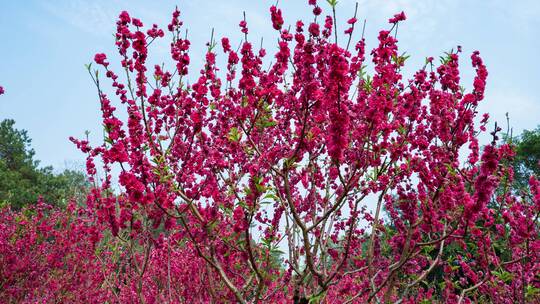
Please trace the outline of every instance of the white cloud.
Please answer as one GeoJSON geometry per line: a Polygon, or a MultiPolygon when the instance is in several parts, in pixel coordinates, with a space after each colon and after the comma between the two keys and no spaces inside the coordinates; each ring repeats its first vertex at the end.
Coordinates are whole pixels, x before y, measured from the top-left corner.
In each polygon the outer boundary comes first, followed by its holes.
{"type": "Polygon", "coordinates": [[[41,3],[42,7],[48,12],[70,25],[75,27],[87,33],[99,36],[109,35],[113,33],[115,17],[110,10],[99,1],[71,0],[59,6],[58,3],[50,1],[41,3]]]}

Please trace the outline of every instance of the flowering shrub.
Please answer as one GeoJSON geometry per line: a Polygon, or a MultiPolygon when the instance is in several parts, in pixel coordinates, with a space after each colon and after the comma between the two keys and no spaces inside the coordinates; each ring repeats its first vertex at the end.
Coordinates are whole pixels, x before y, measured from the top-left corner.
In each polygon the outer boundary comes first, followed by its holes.
{"type": "MultiPolygon", "coordinates": [[[[339,44],[335,15],[322,17],[322,9],[315,0],[310,0],[315,21],[297,21],[292,31],[287,28],[280,8],[270,7],[271,24],[279,35],[278,48],[268,69],[263,67],[267,53],[250,42],[248,22],[244,19],[238,24],[245,37],[236,51],[227,38],[209,41],[205,64],[196,77],[190,73],[189,39],[184,36],[179,10],[175,10],[167,30],[172,39],[169,49],[174,66],[152,65],[147,61],[151,43],[166,35],[156,24],[146,29],[141,21],[122,11],[117,22],[116,40],[122,71],[114,71],[106,54],[96,54],[94,60],[106,76],[90,71],[98,90],[106,136],[103,143],[95,147],[85,140],[71,139],[87,156],[87,172],[96,186],[87,198],[87,207],[99,232],[108,237],[100,238],[100,251],[86,251],[76,262],[93,263],[93,252],[107,268],[93,267],[97,273],[89,278],[111,302],[153,302],[326,303],[422,303],[523,302],[540,300],[540,247],[538,217],[540,213],[540,183],[531,176],[529,192],[515,193],[510,188],[513,172],[507,164],[513,156],[512,146],[498,143],[499,127],[492,132],[493,142],[481,150],[476,136],[486,130],[487,115],[475,126],[476,108],[483,98],[488,73],[478,51],[469,56],[476,74],[470,92],[461,85],[459,67],[460,48],[445,55],[437,65],[432,58],[407,81],[400,72],[408,57],[399,53],[393,30],[406,18],[403,12],[389,19],[390,29],[379,31],[378,45],[369,53],[374,72],[368,67],[364,38],[352,43],[357,23],[356,13],[347,22],[346,45],[339,44]],[[216,66],[216,57],[223,53],[228,63],[223,71],[216,66]],[[103,81],[111,84],[115,98],[104,93],[103,81]],[[96,166],[103,166],[104,178],[98,179],[96,166]],[[118,176],[119,189],[114,185],[113,176],[118,176]]],[[[336,0],[328,1],[335,13],[336,0]]]]}
{"type": "Polygon", "coordinates": [[[71,204],[64,210],[54,209],[40,201],[35,207],[29,207],[20,211],[13,211],[7,207],[0,209],[0,280],[2,299],[7,303],[106,303],[135,303],[139,301],[157,303],[179,299],[192,302],[209,302],[209,295],[204,292],[210,282],[217,279],[205,269],[202,263],[197,262],[196,255],[190,244],[184,244],[177,235],[165,240],[155,240],[151,253],[138,250],[143,247],[133,242],[127,242],[120,238],[111,238],[110,233],[103,224],[98,222],[92,211],[71,204]],[[178,244],[174,248],[169,244],[178,244]]]}
{"type": "Polygon", "coordinates": [[[99,237],[101,225],[82,215],[73,205],[69,205],[65,210],[55,210],[40,201],[35,207],[16,212],[7,207],[0,209],[0,281],[2,300],[6,303],[70,302],[75,303],[102,302],[107,299],[107,292],[99,289],[105,273],[100,271],[99,264],[94,255],[94,251],[99,237]]]}

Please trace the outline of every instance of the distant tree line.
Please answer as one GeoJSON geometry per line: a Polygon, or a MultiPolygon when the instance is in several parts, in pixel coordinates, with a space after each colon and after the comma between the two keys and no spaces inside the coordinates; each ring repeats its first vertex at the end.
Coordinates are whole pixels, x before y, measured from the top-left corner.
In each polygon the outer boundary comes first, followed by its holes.
{"type": "Polygon", "coordinates": [[[26,130],[15,129],[15,121],[11,119],[5,119],[0,124],[0,205],[8,204],[15,209],[19,209],[29,204],[34,204],[40,196],[47,203],[59,206],[65,206],[68,200],[73,198],[78,199],[82,198],[89,184],[83,172],[67,169],[59,173],[55,173],[52,166],[40,167],[40,161],[35,158],[35,152],[31,146],[31,140],[26,130]]]}

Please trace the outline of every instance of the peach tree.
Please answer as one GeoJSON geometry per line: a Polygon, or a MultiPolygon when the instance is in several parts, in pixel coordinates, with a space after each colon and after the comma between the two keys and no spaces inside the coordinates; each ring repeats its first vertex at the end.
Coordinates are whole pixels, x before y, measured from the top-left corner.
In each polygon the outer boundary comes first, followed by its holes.
{"type": "Polygon", "coordinates": [[[115,266],[122,264],[128,293],[140,302],[169,301],[264,303],[274,302],[317,303],[413,303],[434,301],[452,303],[532,301],[539,299],[540,247],[538,217],[540,213],[540,186],[535,176],[530,178],[530,189],[519,194],[511,188],[513,172],[508,164],[514,154],[511,145],[499,142],[500,127],[494,126],[493,141],[482,148],[477,136],[486,130],[488,115],[478,119],[477,105],[483,100],[488,73],[478,51],[469,55],[475,74],[470,91],[462,86],[459,63],[461,48],[445,54],[437,64],[432,57],[408,79],[401,72],[408,57],[398,51],[396,33],[399,23],[406,19],[404,12],[391,17],[388,28],[379,32],[377,45],[367,53],[363,30],[354,11],[343,32],[337,32],[336,0],[329,0],[330,14],[326,16],[315,0],[308,1],[314,18],[286,27],[280,7],[270,7],[271,25],[279,35],[276,51],[271,55],[250,38],[246,17],[238,24],[244,37],[236,50],[227,38],[209,40],[200,71],[190,66],[190,43],[176,9],[166,30],[154,25],[147,27],[124,11],[119,16],[115,38],[119,68],[115,70],[105,54],[94,55],[99,71],[87,66],[98,91],[105,133],[103,144],[93,146],[86,140],[71,139],[87,156],[87,172],[96,185],[86,203],[115,238],[122,240],[115,266]],[[170,36],[170,66],[148,62],[153,41],[170,36]],[[216,57],[224,56],[226,64],[219,69],[216,57]],[[102,167],[103,177],[97,178],[97,166],[102,167]],[[112,93],[107,94],[104,85],[112,87],[112,93]]]}

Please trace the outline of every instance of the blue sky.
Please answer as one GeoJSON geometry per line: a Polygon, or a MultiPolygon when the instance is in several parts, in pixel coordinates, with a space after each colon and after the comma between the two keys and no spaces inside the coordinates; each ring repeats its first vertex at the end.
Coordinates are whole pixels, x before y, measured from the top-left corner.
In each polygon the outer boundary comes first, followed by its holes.
{"type": "MultiPolygon", "coordinates": [[[[84,67],[96,52],[105,52],[111,57],[114,53],[114,34],[116,16],[124,9],[147,24],[156,23],[165,27],[175,6],[180,8],[193,45],[191,56],[198,71],[202,52],[213,26],[218,37],[225,35],[239,42],[238,22],[242,17],[242,11],[246,11],[251,39],[259,41],[259,37],[265,37],[265,47],[271,49],[275,34],[269,22],[268,8],[276,1],[221,0],[191,1],[131,1],[109,0],[17,1],[0,0],[0,85],[4,86],[6,94],[0,97],[0,119],[14,118],[17,127],[27,129],[38,157],[44,165],[52,165],[59,169],[76,166],[82,163],[83,156],[68,140],[69,136],[82,137],[88,129],[95,144],[102,134],[99,107],[95,89],[84,67]]],[[[480,107],[480,112],[489,112],[493,119],[505,125],[505,113],[509,111],[515,135],[525,129],[534,129],[540,122],[540,96],[537,92],[540,86],[540,1],[530,0],[517,1],[419,0],[359,0],[359,19],[367,19],[366,37],[369,49],[374,47],[378,30],[388,27],[385,20],[403,9],[409,18],[399,29],[400,50],[412,55],[406,71],[410,73],[422,65],[426,56],[436,57],[460,44],[463,48],[464,87],[471,88],[469,55],[474,49],[481,52],[489,71],[486,99],[480,107]]],[[[283,9],[286,23],[293,24],[296,19],[308,17],[310,12],[304,0],[281,0],[279,6],[283,9]]],[[[353,14],[355,0],[340,0],[338,6],[338,19],[345,21],[353,14]]],[[[159,63],[167,59],[167,44],[163,43],[155,45],[153,63],[159,63]]],[[[319,0],[325,9],[324,1],[319,0]]]]}

